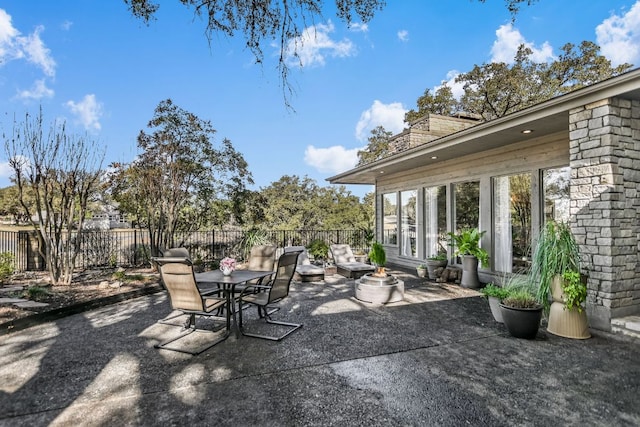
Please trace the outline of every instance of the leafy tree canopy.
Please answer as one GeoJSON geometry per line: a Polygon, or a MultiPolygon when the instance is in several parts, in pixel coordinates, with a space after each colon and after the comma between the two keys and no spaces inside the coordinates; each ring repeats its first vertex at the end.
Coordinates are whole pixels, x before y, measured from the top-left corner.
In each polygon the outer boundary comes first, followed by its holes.
{"type": "Polygon", "coordinates": [[[567,42],[561,49],[561,53],[556,60],[548,63],[539,63],[531,59],[533,51],[524,45],[520,46],[511,65],[501,62],[475,65],[472,70],[457,77],[456,82],[464,84],[464,93],[459,101],[454,98],[450,88],[444,84],[432,95],[429,89],[417,100],[417,110],[411,110],[405,116],[405,121],[412,121],[428,113],[451,114],[457,111],[463,111],[480,115],[485,120],[491,120],[572,91],[620,74],[628,70],[632,66],[626,63],[613,68],[608,59],[600,54],[600,47],[593,42],[584,41],[578,46],[567,42]]]}
{"type": "Polygon", "coordinates": [[[368,139],[369,142],[367,146],[364,150],[359,150],[357,154],[358,158],[357,166],[361,166],[383,158],[388,154],[389,148],[389,142],[393,133],[385,130],[384,126],[378,126],[371,130],[371,134],[368,139]]]}
{"type": "Polygon", "coordinates": [[[241,154],[236,151],[228,139],[224,139],[219,147],[214,146],[213,139],[215,131],[210,123],[175,105],[168,99],[159,103],[148,125],[152,132],[141,131],[138,137],[138,147],[143,150],[137,160],[130,164],[113,164],[114,171],[110,180],[111,191],[121,210],[135,215],[140,225],[147,227],[152,239],[152,253],[156,254],[159,249],[175,246],[174,236],[177,231],[190,231],[210,225],[212,218],[223,218],[238,205],[237,201],[244,193],[246,184],[253,182],[246,162],[241,154]]]}

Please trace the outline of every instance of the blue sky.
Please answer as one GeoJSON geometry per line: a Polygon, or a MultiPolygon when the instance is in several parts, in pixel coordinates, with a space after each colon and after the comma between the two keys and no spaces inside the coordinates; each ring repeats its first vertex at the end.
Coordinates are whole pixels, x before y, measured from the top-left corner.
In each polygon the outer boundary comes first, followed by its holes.
{"type": "MultiPolygon", "coordinates": [[[[513,24],[503,1],[489,0],[485,5],[475,0],[424,1],[420,0],[391,1],[367,24],[356,23],[349,28],[337,18],[331,6],[304,36],[301,54],[304,67],[292,66],[290,77],[297,93],[289,100],[296,111],[286,109],[276,67],[278,49],[268,42],[264,44],[265,60],[262,66],[256,65],[242,38],[214,37],[210,47],[204,35],[204,24],[176,0],[162,0],[157,19],[148,26],[131,16],[122,0],[3,0],[0,4],[0,131],[10,135],[14,116],[22,120],[26,112],[35,113],[41,105],[48,124],[55,119],[65,120],[70,131],[89,135],[105,148],[105,166],[113,161],[130,162],[137,156],[136,136],[145,128],[159,102],[170,97],[178,106],[212,122],[219,141],[227,137],[248,162],[258,190],[285,175],[309,176],[325,186],[325,178],[352,168],[357,161],[356,152],[366,146],[370,130],[379,125],[397,133],[403,129],[404,111],[415,107],[416,99],[428,88],[432,89],[479,64],[496,60],[511,61],[519,43],[527,43],[541,60],[551,60],[566,42],[595,41],[614,65],[627,61],[640,66],[640,0],[540,0],[532,6],[522,8],[513,24]]],[[[0,187],[10,185],[6,154],[0,149],[0,187]]],[[[360,196],[372,188],[352,185],[349,190],[360,196]]]]}

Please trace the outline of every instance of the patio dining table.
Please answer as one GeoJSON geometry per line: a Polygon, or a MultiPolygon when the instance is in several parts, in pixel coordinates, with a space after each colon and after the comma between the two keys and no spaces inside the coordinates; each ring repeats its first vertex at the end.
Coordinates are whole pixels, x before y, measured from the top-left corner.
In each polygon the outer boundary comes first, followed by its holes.
{"type": "Polygon", "coordinates": [[[248,270],[235,270],[229,275],[225,275],[219,270],[212,270],[206,272],[196,273],[195,277],[197,284],[200,288],[216,285],[223,290],[227,301],[227,305],[233,317],[233,323],[236,330],[236,337],[240,336],[237,320],[234,295],[237,285],[242,284],[254,280],[261,280],[275,273],[274,271],[248,270]]]}

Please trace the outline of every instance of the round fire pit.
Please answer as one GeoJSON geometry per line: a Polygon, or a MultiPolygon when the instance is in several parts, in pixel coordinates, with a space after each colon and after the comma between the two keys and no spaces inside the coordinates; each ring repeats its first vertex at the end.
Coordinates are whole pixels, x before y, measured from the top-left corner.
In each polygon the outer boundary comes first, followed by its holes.
{"type": "Polygon", "coordinates": [[[358,300],[371,303],[382,304],[401,301],[404,299],[404,282],[391,275],[377,277],[372,274],[367,274],[355,281],[355,296],[358,300]]]}

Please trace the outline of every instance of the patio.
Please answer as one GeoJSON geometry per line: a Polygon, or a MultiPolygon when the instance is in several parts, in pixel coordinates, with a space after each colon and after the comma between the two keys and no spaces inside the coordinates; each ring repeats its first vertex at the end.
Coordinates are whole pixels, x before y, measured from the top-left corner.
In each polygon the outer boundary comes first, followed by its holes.
{"type": "Polygon", "coordinates": [[[540,330],[535,341],[511,339],[503,325],[494,322],[486,302],[476,292],[453,285],[440,286],[415,277],[406,270],[393,270],[405,283],[405,301],[384,306],[363,303],[353,298],[353,281],[330,280],[325,284],[297,282],[276,317],[302,323],[304,327],[280,343],[235,336],[196,357],[153,349],[164,326],[154,323],[171,311],[165,293],[145,296],[0,336],[0,425],[251,425],[569,425],[639,425],[640,343],[596,331],[591,339],[583,341],[563,339],[540,330]]]}

